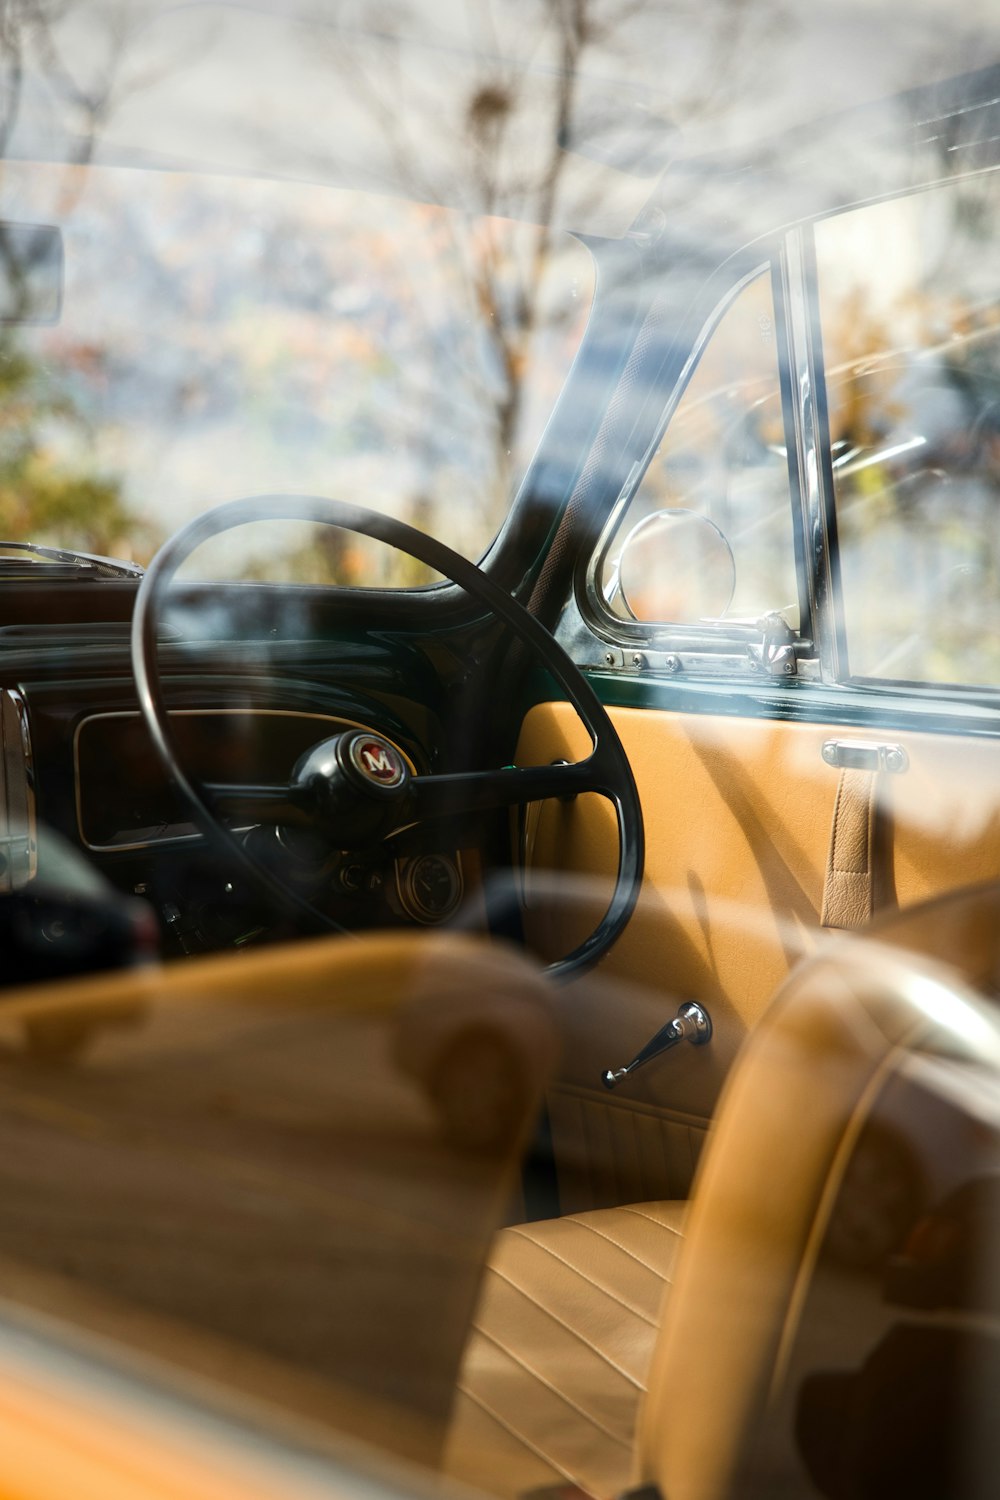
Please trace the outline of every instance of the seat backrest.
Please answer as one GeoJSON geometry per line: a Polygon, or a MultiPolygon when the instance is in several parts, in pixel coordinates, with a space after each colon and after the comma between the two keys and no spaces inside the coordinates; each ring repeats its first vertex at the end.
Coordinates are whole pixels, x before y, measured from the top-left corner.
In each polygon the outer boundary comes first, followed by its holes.
{"type": "Polygon", "coordinates": [[[207,1378],[223,1403],[265,1402],[279,1420],[304,1420],[433,1467],[439,1460],[461,1354],[490,1240],[514,1190],[521,1148],[533,1122],[556,1044],[544,975],[515,950],[464,934],[401,932],[315,939],[7,992],[0,1028],[5,1067],[0,1160],[0,1296],[20,1314],[59,1320],[69,1338],[106,1340],[186,1386],[207,1378]],[[68,1066],[40,1065],[7,1037],[41,1019],[93,1034],[94,1045],[68,1066]]]}
{"type": "Polygon", "coordinates": [[[666,1500],[713,1500],[757,1492],[749,1479],[755,1445],[781,1392],[817,1272],[827,1226],[852,1155],[879,1097],[917,1055],[945,1057],[959,1067],[974,1066],[1000,1099],[1000,1033],[990,1007],[977,991],[996,980],[1000,950],[1000,888],[992,886],[945,898],[876,926],[864,939],[839,938],[794,973],[751,1037],[725,1091],[697,1179],[682,1256],[653,1361],[639,1432],[635,1477],[639,1484],[656,1484],[666,1500]]]}

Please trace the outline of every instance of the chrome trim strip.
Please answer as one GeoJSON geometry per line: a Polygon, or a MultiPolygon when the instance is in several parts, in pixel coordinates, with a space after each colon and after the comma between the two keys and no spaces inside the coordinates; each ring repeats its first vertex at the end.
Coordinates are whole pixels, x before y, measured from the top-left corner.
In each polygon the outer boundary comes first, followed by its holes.
{"type": "Polygon", "coordinates": [[[788,310],[790,354],[796,444],[803,512],[803,538],[806,551],[806,569],[812,617],[812,633],[819,657],[822,678],[828,681],[840,681],[842,675],[836,619],[827,516],[821,470],[816,400],[814,347],[810,316],[811,305],[807,259],[806,231],[797,228],[786,235],[782,267],[785,306],[788,310]]]}
{"type": "Polygon", "coordinates": [[[821,752],[823,761],[831,767],[844,770],[851,769],[875,773],[881,771],[900,775],[909,769],[909,757],[904,747],[898,743],[874,742],[856,739],[843,739],[824,741],[821,752]]]}
{"type": "MultiPolygon", "coordinates": [[[[114,710],[91,714],[80,720],[75,729],[73,741],[74,792],[78,836],[84,847],[95,853],[116,854],[163,846],[176,846],[201,840],[203,835],[197,832],[109,845],[95,844],[88,841],[84,834],[80,771],[79,743],[82,732],[88,724],[102,720],[121,719],[141,720],[143,716],[138,710],[114,710]]],[[[339,716],[304,711],[250,707],[198,708],[170,710],[172,717],[271,717],[312,720],[330,727],[329,734],[344,730],[356,730],[383,735],[366,724],[339,716]]],[[[411,760],[399,746],[389,740],[414,775],[416,770],[411,760]]]]}
{"type": "Polygon", "coordinates": [[[0,892],[6,893],[23,888],[37,874],[37,812],[32,751],[26,704],[19,692],[5,688],[0,694],[0,757],[2,761],[2,796],[0,800],[0,892]]]}

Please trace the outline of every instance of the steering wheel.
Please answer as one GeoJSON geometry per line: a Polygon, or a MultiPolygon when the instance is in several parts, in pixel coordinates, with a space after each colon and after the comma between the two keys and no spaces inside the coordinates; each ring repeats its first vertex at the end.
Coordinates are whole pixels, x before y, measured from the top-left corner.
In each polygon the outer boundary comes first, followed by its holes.
{"type": "Polygon", "coordinates": [[[590,792],[605,796],[615,807],[618,836],[618,870],[610,902],[598,925],[582,943],[547,968],[552,977],[567,978],[591,967],[620,935],[635,908],[643,873],[644,839],[640,799],[627,756],[608,714],[584,675],[549,632],[481,569],[439,541],[392,517],[321,497],[267,495],[228,502],[194,519],[170,538],[150,564],[137,593],[131,633],[131,655],[140,708],[160,762],[206,836],[222,841],[259,888],[324,931],[348,931],[279,879],[249,851],[225,822],[220,811],[227,804],[252,809],[256,823],[302,822],[303,815],[340,850],[390,839],[397,830],[432,819],[475,813],[590,792]],[[415,776],[390,741],[363,731],[349,731],[324,741],[302,755],[287,784],[243,785],[192,781],[181,763],[164,696],[157,651],[158,610],[163,593],[185,560],[201,545],[228,530],[248,523],[278,519],[328,525],[367,536],[409,555],[445,577],[502,621],[516,638],[533,650],[579,716],[592,741],[592,754],[575,763],[415,776]]]}

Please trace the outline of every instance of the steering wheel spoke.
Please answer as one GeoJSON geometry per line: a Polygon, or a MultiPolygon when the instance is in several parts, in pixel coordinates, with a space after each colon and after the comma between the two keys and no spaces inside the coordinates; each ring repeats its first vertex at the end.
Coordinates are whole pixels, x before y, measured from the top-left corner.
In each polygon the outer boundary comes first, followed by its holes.
{"type": "MultiPolygon", "coordinates": [[[[596,777],[592,758],[582,762],[529,767],[509,766],[494,770],[410,777],[394,820],[397,827],[426,822],[487,813],[508,807],[555,798],[568,802],[583,792],[604,790],[603,779],[596,777]]],[[[310,826],[316,818],[302,803],[301,796],[289,783],[241,783],[203,782],[201,788],[207,802],[221,817],[264,824],[310,826]]]]}
{"type": "Polygon", "coordinates": [[[231,820],[240,820],[274,825],[295,824],[307,826],[309,821],[307,814],[293,802],[288,783],[236,783],[204,782],[201,787],[206,800],[212,809],[231,820]]]}
{"type": "Polygon", "coordinates": [[[465,814],[473,814],[555,798],[570,800],[582,792],[600,789],[595,783],[590,760],[578,763],[528,767],[510,766],[488,771],[423,776],[414,778],[410,784],[407,806],[408,820],[420,821],[465,814]]]}

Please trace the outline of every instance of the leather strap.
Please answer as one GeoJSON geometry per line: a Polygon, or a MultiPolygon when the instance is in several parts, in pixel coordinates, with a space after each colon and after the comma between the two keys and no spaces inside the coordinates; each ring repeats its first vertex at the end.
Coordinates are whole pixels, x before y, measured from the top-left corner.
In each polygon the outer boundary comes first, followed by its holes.
{"type": "Polygon", "coordinates": [[[870,922],[875,906],[874,877],[877,807],[877,772],[847,769],[841,773],[835,805],[825,880],[821,919],[821,926],[844,929],[858,929],[870,922]]]}

